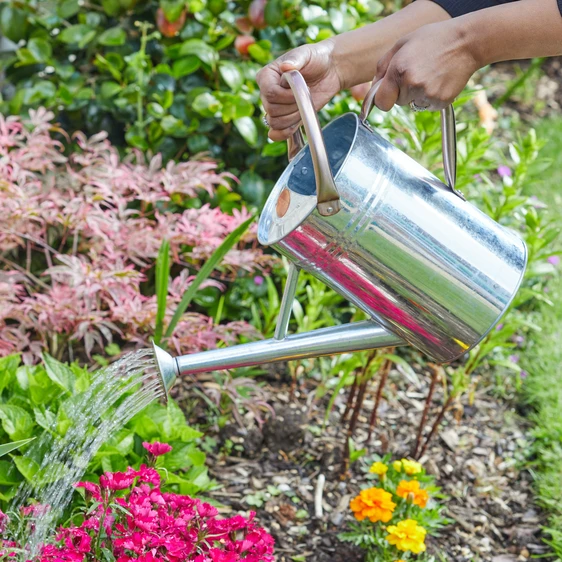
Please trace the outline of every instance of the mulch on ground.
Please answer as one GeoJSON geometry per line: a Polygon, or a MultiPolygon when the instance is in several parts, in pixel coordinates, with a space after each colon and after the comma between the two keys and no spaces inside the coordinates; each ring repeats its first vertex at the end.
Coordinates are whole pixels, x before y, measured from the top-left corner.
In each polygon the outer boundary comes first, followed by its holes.
{"type": "MultiPolygon", "coordinates": [[[[346,391],[339,396],[326,428],[322,428],[328,398],[314,402],[317,383],[309,379],[303,381],[291,398],[290,383],[282,375],[280,380],[268,380],[265,387],[276,413],[260,429],[250,416],[245,417],[245,427],[232,423],[214,435],[218,445],[208,456],[209,471],[222,487],[209,495],[225,506],[225,512],[256,510],[258,520],[275,536],[278,561],[352,562],[364,560],[363,551],[340,541],[337,536],[351,519],[349,501],[366,483],[359,461],[351,466],[347,479],[341,477],[345,434],[340,422],[347,397],[346,391]],[[314,495],[321,474],[325,477],[322,500],[323,512],[321,519],[315,516],[314,495]]],[[[440,538],[428,540],[429,552],[441,551],[449,561],[477,561],[512,562],[547,553],[547,547],[542,543],[540,527],[543,521],[540,511],[533,503],[530,474],[518,468],[528,446],[525,434],[525,423],[512,404],[494,397],[489,389],[481,388],[475,393],[472,405],[456,406],[446,416],[443,426],[421,460],[427,471],[437,477],[438,484],[449,498],[446,515],[456,522],[444,530],[440,538]]],[[[376,376],[362,410],[354,438],[358,448],[367,447],[369,455],[391,452],[394,458],[408,457],[412,449],[429,384],[429,373],[418,365],[419,382],[409,381],[397,370],[392,370],[379,409],[379,420],[370,444],[365,443],[377,383],[376,376]]],[[[436,415],[443,402],[442,390],[437,389],[432,402],[432,416],[436,415]]],[[[425,431],[430,431],[431,416],[425,431]]]]}

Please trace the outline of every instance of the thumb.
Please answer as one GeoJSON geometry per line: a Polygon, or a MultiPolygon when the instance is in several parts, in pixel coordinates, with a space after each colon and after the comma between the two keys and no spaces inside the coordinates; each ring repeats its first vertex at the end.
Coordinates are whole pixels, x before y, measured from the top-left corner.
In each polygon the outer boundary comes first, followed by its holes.
{"type": "Polygon", "coordinates": [[[305,46],[294,50],[288,53],[279,64],[279,68],[282,72],[286,72],[292,70],[301,70],[310,62],[311,58],[311,50],[305,46]]]}

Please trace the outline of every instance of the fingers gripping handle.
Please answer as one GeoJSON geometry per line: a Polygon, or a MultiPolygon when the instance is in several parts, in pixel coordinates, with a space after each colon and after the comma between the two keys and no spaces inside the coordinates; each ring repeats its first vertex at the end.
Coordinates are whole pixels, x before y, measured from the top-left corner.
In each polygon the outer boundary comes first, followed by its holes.
{"type": "MultiPolygon", "coordinates": [[[[317,201],[317,211],[324,216],[330,216],[336,214],[341,208],[340,200],[330,166],[319,121],[312,100],[310,92],[302,75],[296,70],[287,71],[283,76],[287,81],[293,92],[307,137],[315,174],[317,201]]],[[[304,140],[300,129],[288,142],[289,159],[291,160],[304,145],[304,140]]]]}
{"type": "MultiPolygon", "coordinates": [[[[446,182],[449,188],[452,192],[463,200],[466,200],[463,194],[456,189],[457,157],[456,124],[453,106],[450,105],[441,110],[442,149],[444,172],[446,182]]],[[[378,80],[370,89],[363,102],[360,115],[360,119],[363,124],[367,124],[367,119],[375,104],[375,97],[382,81],[378,80]]]]}

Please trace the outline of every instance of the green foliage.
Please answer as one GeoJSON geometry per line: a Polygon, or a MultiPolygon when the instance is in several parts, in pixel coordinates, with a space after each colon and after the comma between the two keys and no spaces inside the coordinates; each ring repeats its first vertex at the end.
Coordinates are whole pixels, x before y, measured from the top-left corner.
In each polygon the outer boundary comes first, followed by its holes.
{"type": "MultiPolygon", "coordinates": [[[[562,349],[560,345],[560,332],[562,328],[562,278],[549,263],[546,268],[553,277],[552,282],[548,284],[549,291],[531,318],[540,330],[532,332],[528,349],[522,359],[522,366],[528,374],[522,386],[520,396],[526,406],[531,409],[530,416],[534,426],[532,430],[533,441],[528,456],[528,469],[534,477],[538,501],[549,515],[548,523],[544,530],[548,538],[547,542],[557,559],[562,558],[562,481],[560,477],[562,470],[562,418],[559,413],[562,402],[562,390],[559,382],[562,375],[562,349]]],[[[528,184],[526,192],[539,197],[549,206],[543,212],[551,217],[555,225],[562,227],[559,211],[561,198],[560,185],[562,173],[558,167],[554,167],[540,181],[528,184]]],[[[562,119],[548,119],[538,125],[538,136],[549,139],[543,151],[546,157],[557,159],[562,145],[562,119]]],[[[561,244],[559,239],[552,250],[545,252],[551,255],[555,249],[560,250],[561,244]]]]}
{"type": "MultiPolygon", "coordinates": [[[[10,453],[10,460],[0,459],[0,502],[9,501],[14,495],[17,488],[24,480],[34,480],[44,451],[31,450],[28,444],[48,432],[54,439],[64,435],[72,422],[66,414],[68,405],[89,388],[93,376],[87,370],[74,364],[66,366],[45,354],[45,365],[31,366],[21,365],[19,356],[12,355],[0,359],[0,443],[0,456],[10,453]],[[20,449],[22,454],[16,453],[16,448],[20,449]]],[[[102,472],[126,470],[127,466],[137,466],[147,455],[141,443],[157,441],[168,443],[173,447],[173,451],[164,457],[158,466],[171,472],[167,481],[172,488],[186,494],[196,494],[212,486],[205,465],[205,455],[196,442],[203,435],[188,425],[182,411],[172,400],[166,405],[153,403],[133,418],[110,440],[103,444],[88,467],[85,479],[96,480],[102,472]]]]}
{"type": "Polygon", "coordinates": [[[14,90],[6,89],[0,111],[5,114],[18,114],[41,105],[54,110],[66,131],[82,130],[90,135],[106,129],[114,143],[163,153],[166,158],[183,158],[206,150],[232,170],[251,169],[264,177],[275,164],[274,157],[284,153],[284,144],[273,145],[268,142],[266,130],[259,117],[259,94],[255,81],[257,71],[276,56],[299,44],[320,40],[371,21],[382,12],[383,6],[378,0],[303,2],[299,0],[270,0],[267,4],[263,29],[249,28],[255,43],[242,55],[236,47],[236,39],[244,35],[239,19],[248,16],[250,1],[228,2],[217,0],[105,0],[91,3],[74,0],[57,0],[53,2],[9,0],[3,3],[0,18],[0,32],[19,45],[0,62],[14,90]]]}

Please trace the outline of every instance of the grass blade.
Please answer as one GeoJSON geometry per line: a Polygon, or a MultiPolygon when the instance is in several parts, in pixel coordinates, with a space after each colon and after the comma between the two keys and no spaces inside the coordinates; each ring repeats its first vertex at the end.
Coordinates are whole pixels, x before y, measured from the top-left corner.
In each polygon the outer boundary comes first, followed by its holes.
{"type": "Polygon", "coordinates": [[[254,215],[230,233],[205,263],[191,284],[183,295],[181,300],[165,333],[165,337],[168,338],[172,335],[174,330],[182,315],[184,314],[200,286],[208,277],[228,252],[239,240],[255,219],[254,215]]]}
{"type": "Polygon", "coordinates": [[[34,437],[25,439],[4,444],[0,445],[0,457],[1,457],[14,450],[34,440],[36,438],[34,437]]]}
{"type": "Polygon", "coordinates": [[[157,309],[154,338],[155,343],[159,345],[163,332],[163,324],[165,316],[168,291],[168,285],[170,273],[170,246],[168,241],[164,240],[161,245],[156,262],[156,277],[155,281],[156,287],[157,305],[157,309]]]}

